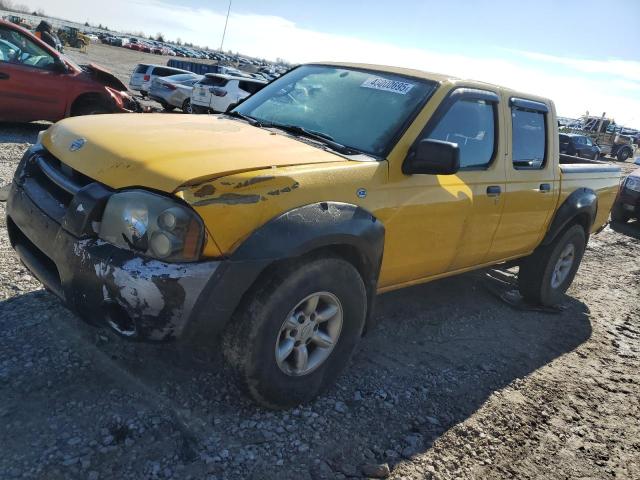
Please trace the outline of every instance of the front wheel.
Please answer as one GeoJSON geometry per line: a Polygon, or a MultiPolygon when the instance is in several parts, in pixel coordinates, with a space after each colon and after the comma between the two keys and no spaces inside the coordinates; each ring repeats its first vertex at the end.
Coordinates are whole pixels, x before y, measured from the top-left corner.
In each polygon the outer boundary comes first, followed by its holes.
{"type": "Polygon", "coordinates": [[[334,257],[318,259],[281,268],[260,283],[234,317],[224,337],[223,349],[227,363],[235,373],[241,387],[258,403],[269,408],[286,408],[310,401],[333,383],[348,362],[362,335],[367,306],[365,286],[358,271],[347,261],[334,257]]]}
{"type": "Polygon", "coordinates": [[[520,266],[518,277],[519,290],[525,300],[531,303],[550,306],[560,303],[564,294],[573,281],[583,256],[586,245],[586,233],[582,226],[574,224],[558,236],[551,244],[538,247],[534,253],[523,260],[520,266]]]}

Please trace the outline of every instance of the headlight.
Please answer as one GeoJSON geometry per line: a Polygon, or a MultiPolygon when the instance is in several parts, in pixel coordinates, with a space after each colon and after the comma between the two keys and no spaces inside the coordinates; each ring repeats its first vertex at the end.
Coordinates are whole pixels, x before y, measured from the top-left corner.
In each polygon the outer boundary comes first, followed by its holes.
{"type": "Polygon", "coordinates": [[[626,180],[625,184],[625,188],[638,192],[640,192],[640,177],[630,176],[626,180]]]}
{"type": "Polygon", "coordinates": [[[193,261],[199,259],[204,239],[204,229],[200,217],[189,208],[169,198],[142,190],[129,190],[112,195],[107,202],[100,226],[99,237],[116,246],[136,251],[153,258],[168,261],[193,261]]]}

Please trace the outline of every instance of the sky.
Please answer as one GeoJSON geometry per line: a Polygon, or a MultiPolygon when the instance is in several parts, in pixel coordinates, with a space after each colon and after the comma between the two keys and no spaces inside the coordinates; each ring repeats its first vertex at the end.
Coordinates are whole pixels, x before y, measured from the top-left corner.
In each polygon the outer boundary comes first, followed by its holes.
{"type": "MultiPolygon", "coordinates": [[[[294,63],[313,61],[351,61],[402,66],[490,82],[552,98],[560,115],[577,117],[585,113],[600,115],[604,112],[621,124],[640,128],[640,0],[618,0],[613,3],[600,0],[540,0],[532,1],[510,0],[439,0],[360,1],[354,0],[233,0],[223,49],[269,59],[281,58],[294,63]]],[[[90,0],[18,0],[31,8],[44,10],[47,14],[76,21],[107,25],[113,29],[154,34],[161,32],[170,39],[176,38],[214,48],[219,48],[229,0],[109,0],[105,2],[90,0]]]]}

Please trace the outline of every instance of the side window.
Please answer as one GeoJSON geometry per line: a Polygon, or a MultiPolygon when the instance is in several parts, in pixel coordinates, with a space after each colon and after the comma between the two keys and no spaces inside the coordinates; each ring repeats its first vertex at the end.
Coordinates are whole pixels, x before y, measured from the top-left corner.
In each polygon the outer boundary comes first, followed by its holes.
{"type": "Polygon", "coordinates": [[[512,107],[512,148],[513,166],[517,169],[542,169],[545,164],[546,138],[546,128],[545,114],[542,112],[516,107],[512,107]]]}
{"type": "Polygon", "coordinates": [[[588,146],[593,146],[593,142],[592,142],[591,138],[587,137],[585,137],[585,141],[588,146]]]}
{"type": "Polygon", "coordinates": [[[460,99],[452,105],[429,134],[424,137],[426,138],[450,142],[458,144],[460,151],[460,168],[483,168],[488,166],[494,156],[495,138],[495,107],[493,103],[477,99],[460,99]]]}
{"type": "Polygon", "coordinates": [[[10,63],[23,65],[41,69],[49,69],[54,65],[55,61],[54,57],[45,50],[17,31],[0,26],[0,61],[10,63]]]}
{"type": "Polygon", "coordinates": [[[255,82],[248,82],[242,81],[240,82],[239,83],[239,87],[243,90],[251,94],[253,94],[260,90],[263,86],[262,84],[255,82]]]}

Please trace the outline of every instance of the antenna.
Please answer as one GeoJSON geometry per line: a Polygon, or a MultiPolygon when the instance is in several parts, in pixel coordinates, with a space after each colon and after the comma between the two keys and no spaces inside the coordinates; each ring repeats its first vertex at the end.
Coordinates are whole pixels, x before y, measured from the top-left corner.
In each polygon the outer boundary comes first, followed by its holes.
{"type": "Polygon", "coordinates": [[[225,37],[226,33],[227,26],[231,8],[232,0],[229,0],[228,10],[227,12],[224,29],[223,31],[221,43],[220,47],[220,51],[222,51],[225,37]]]}

